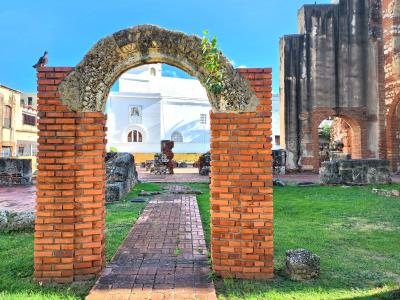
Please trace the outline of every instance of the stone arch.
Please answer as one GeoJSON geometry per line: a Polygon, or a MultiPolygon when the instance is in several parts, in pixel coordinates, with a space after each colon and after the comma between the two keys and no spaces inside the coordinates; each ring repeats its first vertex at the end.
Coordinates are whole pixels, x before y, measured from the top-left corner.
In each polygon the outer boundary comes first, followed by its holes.
{"type": "MultiPolygon", "coordinates": [[[[104,113],[104,105],[109,89],[120,74],[130,68],[143,64],[155,62],[171,64],[195,76],[203,83],[207,74],[201,66],[201,50],[199,38],[149,25],[143,25],[123,30],[101,40],[89,52],[77,67],[38,67],[38,111],[40,119],[37,189],[37,210],[35,228],[35,279],[40,282],[61,283],[91,279],[101,271],[105,264],[105,182],[106,172],[104,160],[106,143],[106,117],[104,113]]],[[[233,69],[228,60],[221,54],[221,63],[226,73],[222,95],[216,95],[207,90],[212,108],[210,113],[211,135],[211,182],[210,186],[211,204],[211,255],[213,270],[220,276],[253,279],[271,279],[273,275],[273,214],[271,136],[272,70],[268,68],[233,69]]]]}
{"type": "Polygon", "coordinates": [[[208,73],[202,66],[202,54],[201,39],[194,35],[190,36],[180,32],[167,30],[153,25],[141,25],[119,31],[102,39],[93,46],[80,63],[76,66],[75,70],[64,79],[59,87],[60,96],[64,104],[74,111],[93,112],[104,111],[106,98],[112,85],[120,75],[129,69],[145,64],[154,63],[166,63],[181,69],[190,75],[198,78],[206,90],[214,112],[248,112],[255,111],[258,100],[247,81],[236,71],[225,56],[220,52],[220,61],[221,67],[225,74],[223,81],[224,89],[220,95],[213,93],[205,83],[208,73]]]}

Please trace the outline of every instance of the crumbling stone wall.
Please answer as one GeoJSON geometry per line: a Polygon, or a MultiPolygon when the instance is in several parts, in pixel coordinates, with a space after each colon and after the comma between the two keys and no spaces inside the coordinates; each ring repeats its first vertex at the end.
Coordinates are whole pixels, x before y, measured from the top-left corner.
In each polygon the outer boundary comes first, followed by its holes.
{"type": "Polygon", "coordinates": [[[32,159],[2,158],[0,158],[0,185],[24,185],[32,183],[32,159]]]}
{"type": "Polygon", "coordinates": [[[383,54],[381,30],[380,0],[340,0],[337,4],[321,5],[305,5],[298,12],[298,34],[285,36],[280,41],[281,68],[280,73],[281,116],[282,122],[281,137],[288,154],[287,165],[288,169],[319,170],[317,128],[321,121],[330,116],[344,117],[352,128],[355,136],[360,138],[351,145],[356,148],[356,158],[381,157],[380,148],[385,139],[385,121],[382,104],[384,97],[380,87],[383,83],[383,54]],[[357,128],[353,128],[352,122],[357,128]]]}
{"type": "Polygon", "coordinates": [[[331,161],[323,162],[320,171],[320,181],[324,184],[338,184],[355,185],[378,184],[384,184],[391,183],[389,161],[386,160],[370,159],[364,160],[349,160],[331,161]]]}
{"type": "Polygon", "coordinates": [[[116,153],[110,152],[105,155],[106,175],[106,202],[113,202],[118,201],[127,193],[133,188],[138,181],[138,175],[137,175],[134,157],[131,153],[116,153]]]}

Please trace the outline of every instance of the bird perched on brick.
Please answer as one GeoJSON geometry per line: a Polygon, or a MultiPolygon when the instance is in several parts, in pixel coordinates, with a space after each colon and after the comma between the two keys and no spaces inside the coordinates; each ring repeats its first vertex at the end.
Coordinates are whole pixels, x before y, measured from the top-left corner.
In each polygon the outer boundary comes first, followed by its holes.
{"type": "Polygon", "coordinates": [[[34,66],[33,64],[33,68],[37,69],[38,67],[42,67],[46,65],[48,61],[48,53],[46,50],[43,55],[43,56],[40,57],[38,61],[34,66]]]}

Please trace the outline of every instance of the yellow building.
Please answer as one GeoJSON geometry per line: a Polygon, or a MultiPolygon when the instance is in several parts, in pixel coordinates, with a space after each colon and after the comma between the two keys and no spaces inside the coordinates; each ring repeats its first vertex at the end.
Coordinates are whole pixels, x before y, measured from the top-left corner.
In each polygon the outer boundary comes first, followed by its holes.
{"type": "Polygon", "coordinates": [[[1,148],[0,157],[28,157],[35,156],[37,151],[37,122],[36,99],[35,95],[27,94],[26,100],[22,96],[23,94],[19,91],[0,84],[0,146],[1,148]]]}

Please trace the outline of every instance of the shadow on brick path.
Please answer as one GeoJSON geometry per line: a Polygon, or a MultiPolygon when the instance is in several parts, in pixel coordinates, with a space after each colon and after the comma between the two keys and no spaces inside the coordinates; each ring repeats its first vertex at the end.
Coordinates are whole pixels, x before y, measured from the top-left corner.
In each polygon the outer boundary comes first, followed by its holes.
{"type": "Polygon", "coordinates": [[[215,291],[211,276],[208,260],[207,250],[201,221],[195,195],[182,195],[162,194],[151,200],[110,263],[104,270],[86,299],[179,299],[216,299],[215,291]]]}

